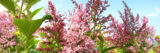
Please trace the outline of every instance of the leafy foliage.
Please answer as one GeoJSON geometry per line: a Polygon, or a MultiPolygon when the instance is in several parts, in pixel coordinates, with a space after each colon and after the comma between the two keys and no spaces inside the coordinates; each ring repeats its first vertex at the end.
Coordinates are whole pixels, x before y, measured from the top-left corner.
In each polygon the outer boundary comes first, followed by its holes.
{"type": "Polygon", "coordinates": [[[15,5],[14,0],[0,0],[0,4],[1,4],[14,14],[17,12],[15,12],[16,8],[15,5]]]}
{"type": "Polygon", "coordinates": [[[31,19],[43,9],[41,8],[39,8],[37,9],[30,14],[29,18],[31,19]]]}
{"type": "Polygon", "coordinates": [[[33,34],[40,26],[45,19],[51,18],[51,16],[49,15],[45,15],[43,18],[35,20],[28,21],[27,19],[14,19],[14,25],[16,25],[19,29],[20,31],[26,35],[30,35],[29,36],[33,34]]]}

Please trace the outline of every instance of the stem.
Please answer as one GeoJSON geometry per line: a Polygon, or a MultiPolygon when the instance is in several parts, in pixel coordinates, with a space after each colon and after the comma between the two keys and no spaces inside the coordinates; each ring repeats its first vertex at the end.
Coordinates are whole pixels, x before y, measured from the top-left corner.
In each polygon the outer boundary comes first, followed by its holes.
{"type": "Polygon", "coordinates": [[[10,48],[8,48],[8,52],[11,53],[10,48]]]}
{"type": "Polygon", "coordinates": [[[15,43],[16,53],[20,53],[18,51],[18,38],[17,37],[18,35],[15,36],[16,42],[15,43]]]}
{"type": "Polygon", "coordinates": [[[23,12],[21,12],[23,7],[24,1],[25,0],[22,0],[20,12],[19,14],[19,18],[21,17],[21,13],[23,12]]]}
{"type": "Polygon", "coordinates": [[[102,53],[109,50],[117,48],[116,46],[111,46],[113,47],[105,48],[102,52],[102,53]]]}
{"type": "Polygon", "coordinates": [[[29,38],[27,36],[26,47],[25,46],[26,53],[29,53],[29,47],[28,49],[29,40],[28,42],[29,38]]]}
{"type": "Polygon", "coordinates": [[[25,52],[25,53],[29,53],[29,48],[30,50],[29,46],[29,44],[30,46],[29,41],[31,38],[30,37],[32,36],[26,35],[27,39],[26,37],[26,42],[24,47],[25,49],[24,48],[25,52]]]}
{"type": "Polygon", "coordinates": [[[16,42],[16,53],[18,53],[18,46],[16,42]]]}
{"type": "Polygon", "coordinates": [[[29,53],[29,50],[27,48],[26,53],[29,53]]]}

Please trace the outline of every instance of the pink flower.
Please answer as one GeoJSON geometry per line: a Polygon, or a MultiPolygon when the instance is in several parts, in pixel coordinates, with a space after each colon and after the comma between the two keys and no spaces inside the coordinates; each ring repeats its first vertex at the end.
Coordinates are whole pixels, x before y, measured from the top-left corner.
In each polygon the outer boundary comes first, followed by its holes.
{"type": "Polygon", "coordinates": [[[93,52],[97,50],[95,48],[94,50],[95,44],[96,43],[92,40],[86,35],[85,34],[86,31],[91,30],[87,27],[90,26],[86,24],[88,19],[90,18],[86,16],[88,16],[88,12],[87,14],[85,8],[83,11],[82,5],[81,3],[80,7],[77,7],[75,12],[73,14],[72,18],[69,20],[71,20],[71,24],[68,26],[70,26],[67,31],[68,32],[62,33],[64,34],[61,38],[62,42],[63,40],[62,44],[64,48],[62,51],[67,53],[68,52],[69,53],[84,52],[84,51],[89,53],[89,52],[93,53],[93,52]]]}
{"type": "Polygon", "coordinates": [[[15,44],[14,33],[15,31],[12,18],[11,19],[9,12],[7,16],[7,13],[1,13],[0,11],[0,44],[3,45],[2,48],[5,48],[9,46],[13,47],[15,44]],[[10,40],[9,41],[9,39],[10,39],[10,40]]]}
{"type": "Polygon", "coordinates": [[[64,51],[63,49],[62,53],[73,53],[73,49],[72,51],[71,47],[65,47],[64,45],[64,51]]]}
{"type": "Polygon", "coordinates": [[[147,49],[148,48],[152,46],[152,40],[150,39],[145,39],[147,49]]]}
{"type": "Polygon", "coordinates": [[[136,51],[134,47],[132,46],[128,47],[128,49],[132,51],[134,53],[136,53],[136,51]]]}
{"type": "Polygon", "coordinates": [[[40,42],[39,41],[36,47],[36,49],[41,51],[42,50],[40,42]]]}
{"type": "Polygon", "coordinates": [[[9,43],[9,44],[11,47],[12,49],[15,44],[15,39],[12,39],[9,43]]]}
{"type": "Polygon", "coordinates": [[[148,17],[147,19],[144,15],[143,20],[143,24],[147,24],[148,22],[148,17]]]}
{"type": "Polygon", "coordinates": [[[123,15],[121,12],[119,12],[121,16],[120,17],[122,18],[122,22],[119,22],[115,20],[114,19],[112,16],[111,21],[111,22],[109,26],[110,27],[109,30],[111,33],[110,33],[112,36],[112,40],[111,40],[113,44],[116,44],[114,45],[119,47],[127,44],[131,44],[135,45],[133,43],[131,43],[135,41],[140,44],[143,42],[141,41],[146,41],[147,45],[147,47],[150,47],[152,45],[151,40],[153,40],[153,38],[152,38],[154,34],[154,32],[153,28],[147,25],[148,21],[148,19],[144,17],[143,18],[140,22],[139,19],[139,15],[136,16],[138,17],[135,17],[128,7],[124,1],[125,8],[124,11],[123,15]]]}
{"type": "Polygon", "coordinates": [[[51,19],[47,21],[50,25],[40,28],[40,29],[39,33],[41,30],[41,32],[45,34],[46,35],[42,35],[41,37],[43,41],[39,43],[41,43],[40,45],[38,42],[37,49],[38,50],[40,50],[42,52],[55,52],[55,51],[52,50],[56,50],[56,52],[58,52],[60,52],[58,51],[62,49],[58,48],[60,46],[58,45],[57,44],[56,46],[54,42],[56,42],[58,44],[62,43],[60,42],[62,38],[66,33],[66,31],[64,27],[65,27],[65,23],[63,22],[65,18],[64,16],[63,18],[61,14],[57,14],[60,12],[57,12],[55,7],[54,6],[50,0],[48,3],[49,4],[49,8],[47,12],[47,14],[51,15],[53,19],[51,19]],[[57,47],[57,48],[56,48],[50,45],[54,45],[57,47]],[[47,46],[42,46],[41,48],[41,44],[45,45],[47,46]],[[50,46],[52,47],[47,47],[50,46]]]}

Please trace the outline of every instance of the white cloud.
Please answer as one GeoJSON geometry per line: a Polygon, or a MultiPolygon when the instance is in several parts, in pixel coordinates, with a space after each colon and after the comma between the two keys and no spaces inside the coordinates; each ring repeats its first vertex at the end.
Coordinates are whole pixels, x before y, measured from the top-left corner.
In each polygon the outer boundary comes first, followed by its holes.
{"type": "Polygon", "coordinates": [[[160,8],[155,9],[159,12],[160,12],[160,8]]]}
{"type": "Polygon", "coordinates": [[[7,9],[0,4],[0,12],[1,12],[7,9]]]}
{"type": "Polygon", "coordinates": [[[160,8],[156,8],[155,10],[157,10],[155,12],[147,14],[146,16],[149,17],[155,17],[160,15],[160,8]]]}

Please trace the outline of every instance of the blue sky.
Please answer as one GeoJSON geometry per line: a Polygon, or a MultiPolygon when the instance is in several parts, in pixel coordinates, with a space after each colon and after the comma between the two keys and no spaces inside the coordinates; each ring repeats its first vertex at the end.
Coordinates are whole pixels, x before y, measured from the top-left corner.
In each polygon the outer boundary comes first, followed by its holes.
{"type": "MultiPolygon", "coordinates": [[[[160,23],[159,25],[160,21],[160,0],[124,0],[127,4],[131,10],[134,14],[138,14],[136,13],[140,14],[141,19],[144,15],[145,16],[148,18],[149,18],[149,24],[150,26],[154,26],[156,30],[156,34],[160,34],[160,23]]],[[[124,6],[121,0],[109,0],[109,5],[110,5],[107,9],[103,14],[105,16],[109,15],[107,14],[112,14],[116,19],[120,20],[120,19],[119,15],[120,16],[118,12],[118,10],[122,12],[123,12],[124,6]]],[[[67,10],[71,10],[72,11],[74,6],[70,0],[62,0],[64,1],[60,0],[51,0],[56,7],[57,7],[57,11],[58,10],[62,13],[66,13],[69,11],[67,10]]],[[[82,3],[84,4],[88,1],[86,0],[75,0],[79,3],[82,3]]]]}
{"type": "MultiPolygon", "coordinates": [[[[145,16],[148,18],[149,18],[149,24],[150,26],[154,26],[156,30],[156,34],[160,34],[160,23],[159,25],[160,21],[160,0],[124,0],[127,4],[131,10],[134,14],[138,14],[136,13],[140,14],[141,19],[144,15],[145,16]]],[[[118,10],[122,12],[123,12],[124,6],[121,0],[109,0],[109,5],[110,5],[107,9],[103,14],[105,16],[109,15],[107,14],[112,14],[117,20],[121,20],[120,19],[119,15],[120,16],[118,12],[118,10]]],[[[51,1],[52,1],[53,4],[55,4],[57,10],[61,12],[62,14],[66,14],[68,11],[68,10],[72,11],[74,6],[70,0],[49,0],[51,1]]],[[[47,8],[47,2],[48,0],[42,0],[42,1],[32,7],[32,10],[42,7],[47,8]]],[[[41,17],[45,14],[44,10],[42,10],[39,14],[35,16],[35,19],[37,19],[41,17]]],[[[82,3],[84,4],[88,1],[86,0],[75,0],[79,3],[82,3]]],[[[4,10],[5,8],[4,9],[1,5],[0,7],[1,9],[0,11],[4,10]]]]}

